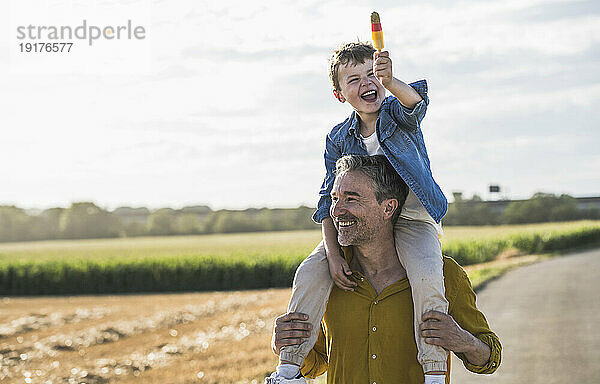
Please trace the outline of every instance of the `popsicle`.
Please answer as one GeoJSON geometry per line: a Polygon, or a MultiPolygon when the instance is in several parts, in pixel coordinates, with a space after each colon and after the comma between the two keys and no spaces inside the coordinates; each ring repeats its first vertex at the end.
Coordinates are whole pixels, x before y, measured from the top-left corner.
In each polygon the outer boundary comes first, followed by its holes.
{"type": "Polygon", "coordinates": [[[383,35],[380,20],[379,14],[376,12],[372,12],[371,17],[372,37],[375,48],[380,52],[384,47],[383,35]]]}

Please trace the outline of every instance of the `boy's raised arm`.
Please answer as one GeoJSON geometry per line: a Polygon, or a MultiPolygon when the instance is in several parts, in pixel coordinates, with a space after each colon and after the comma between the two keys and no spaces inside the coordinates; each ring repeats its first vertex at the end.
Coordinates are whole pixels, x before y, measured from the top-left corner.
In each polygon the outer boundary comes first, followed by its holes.
{"type": "Polygon", "coordinates": [[[412,109],[422,100],[422,98],[417,91],[407,84],[398,79],[394,78],[392,73],[392,62],[388,51],[379,52],[375,52],[374,55],[373,70],[375,75],[386,89],[392,93],[398,100],[401,104],[407,108],[412,109]]]}

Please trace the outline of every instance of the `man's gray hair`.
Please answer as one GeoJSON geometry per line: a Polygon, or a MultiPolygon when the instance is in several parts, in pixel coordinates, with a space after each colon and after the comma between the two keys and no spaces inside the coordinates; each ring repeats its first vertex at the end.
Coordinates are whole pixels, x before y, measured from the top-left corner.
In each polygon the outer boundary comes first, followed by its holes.
{"type": "Polygon", "coordinates": [[[406,184],[393,167],[387,158],[382,155],[369,156],[351,155],[346,155],[337,160],[336,165],[336,177],[350,171],[360,171],[371,180],[376,199],[379,204],[388,199],[396,199],[398,202],[398,207],[395,211],[392,217],[392,223],[395,223],[400,214],[408,193],[408,188],[406,184]]]}

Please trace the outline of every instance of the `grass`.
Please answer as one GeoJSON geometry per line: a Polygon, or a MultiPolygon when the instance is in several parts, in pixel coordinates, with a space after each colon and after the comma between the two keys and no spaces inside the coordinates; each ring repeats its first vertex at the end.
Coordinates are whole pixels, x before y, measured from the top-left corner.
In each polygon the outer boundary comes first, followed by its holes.
{"type": "MultiPolygon", "coordinates": [[[[23,294],[28,295],[48,294],[201,291],[268,288],[290,286],[297,266],[321,238],[320,231],[296,231],[179,237],[156,237],[117,239],[54,241],[0,244],[0,294],[9,295],[23,294]]],[[[600,222],[582,222],[490,227],[447,227],[443,243],[443,251],[464,266],[491,261],[507,249],[516,248],[525,253],[553,252],[600,241],[600,222]]]]}
{"type": "Polygon", "coordinates": [[[503,238],[515,235],[523,235],[537,233],[560,232],[568,232],[583,229],[581,228],[600,227],[600,221],[594,220],[581,220],[583,221],[561,222],[513,225],[485,226],[452,226],[444,227],[444,242],[451,243],[456,241],[475,240],[485,240],[503,238]]]}
{"type": "MultiPolygon", "coordinates": [[[[85,260],[90,261],[100,261],[154,259],[195,256],[236,259],[250,258],[289,257],[294,259],[308,255],[321,239],[321,231],[305,231],[271,232],[190,236],[151,237],[83,240],[63,240],[11,243],[0,244],[0,264],[12,263],[85,260]]],[[[443,245],[449,247],[458,242],[498,239],[520,234],[555,232],[566,232],[588,227],[600,227],[600,221],[578,221],[576,222],[493,226],[445,227],[443,245]]]]}
{"type": "Polygon", "coordinates": [[[7,262],[21,262],[72,261],[76,259],[89,260],[116,260],[159,259],[167,257],[192,256],[207,256],[220,258],[261,257],[286,256],[294,258],[307,255],[316,245],[320,240],[320,231],[306,231],[270,232],[189,236],[151,237],[107,239],[81,240],[64,240],[12,243],[0,244],[0,263],[7,262]]]}

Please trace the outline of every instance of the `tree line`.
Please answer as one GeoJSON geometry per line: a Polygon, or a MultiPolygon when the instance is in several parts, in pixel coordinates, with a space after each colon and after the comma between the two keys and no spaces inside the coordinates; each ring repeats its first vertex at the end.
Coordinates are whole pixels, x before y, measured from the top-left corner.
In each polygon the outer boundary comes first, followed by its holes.
{"type": "Polygon", "coordinates": [[[499,209],[494,207],[494,202],[484,201],[476,194],[470,199],[462,199],[459,195],[455,195],[455,201],[449,205],[448,211],[443,220],[443,225],[485,225],[518,224],[580,220],[600,220],[600,210],[596,208],[580,209],[577,205],[577,199],[566,194],[558,195],[543,193],[536,193],[529,200],[512,201],[504,208],[499,209]]]}
{"type": "MultiPolygon", "coordinates": [[[[111,211],[102,208],[91,202],[75,202],[68,208],[51,208],[35,214],[15,206],[0,206],[0,242],[43,240],[181,235],[313,229],[320,228],[311,219],[314,208],[302,206],[297,208],[279,209],[213,210],[206,206],[196,206],[179,209],[163,208],[152,211],[145,207],[139,208],[121,207],[111,211]]],[[[576,199],[567,195],[557,195],[538,193],[527,200],[510,202],[503,210],[494,209],[492,205],[476,196],[469,199],[455,198],[455,202],[450,204],[447,215],[443,219],[443,225],[490,225],[530,223],[587,219],[600,219],[600,212],[597,208],[584,210],[578,209],[576,199]]]]}
{"type": "Polygon", "coordinates": [[[310,219],[314,209],[305,206],[289,209],[279,209],[213,210],[205,206],[189,207],[179,209],[163,208],[151,211],[147,208],[135,208],[123,207],[110,211],[104,209],[91,202],[75,202],[68,208],[51,208],[34,215],[21,208],[14,206],[0,206],[0,242],[60,239],[80,239],[149,236],[191,235],[223,233],[314,229],[319,227],[310,219]]]}

